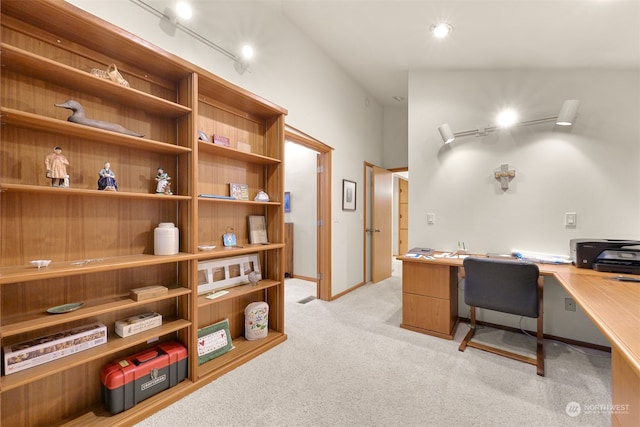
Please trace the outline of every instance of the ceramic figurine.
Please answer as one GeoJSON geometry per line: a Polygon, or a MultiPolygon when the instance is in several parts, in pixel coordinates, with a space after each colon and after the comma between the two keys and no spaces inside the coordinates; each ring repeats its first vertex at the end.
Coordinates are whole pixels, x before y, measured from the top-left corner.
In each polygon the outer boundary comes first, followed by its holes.
{"type": "Polygon", "coordinates": [[[197,131],[198,135],[198,139],[208,142],[210,141],[207,135],[203,131],[199,130],[197,131]]]}
{"type": "Polygon", "coordinates": [[[169,195],[172,194],[170,189],[171,183],[170,181],[171,179],[161,166],[157,170],[156,180],[157,182],[156,193],[161,194],[165,194],[169,195]]]}
{"type": "Polygon", "coordinates": [[[115,174],[110,168],[110,162],[105,162],[103,168],[99,172],[98,186],[98,190],[111,191],[117,191],[118,187],[115,178],[115,174]]]}
{"type": "Polygon", "coordinates": [[[248,280],[249,280],[251,284],[255,286],[257,284],[261,277],[261,275],[255,271],[251,271],[248,275],[248,280]]]}
{"type": "Polygon", "coordinates": [[[143,137],[144,135],[128,130],[118,124],[91,119],[87,118],[85,115],[84,108],[76,101],[72,100],[68,100],[61,104],[54,104],[55,106],[68,109],[72,111],[72,115],[68,117],[68,121],[79,124],[124,134],[139,137],[143,137]]]}
{"type": "Polygon", "coordinates": [[[270,199],[267,193],[263,191],[259,191],[255,197],[254,199],[255,201],[266,202],[270,201],[270,199]]]}
{"type": "Polygon", "coordinates": [[[45,159],[46,174],[47,178],[51,179],[51,187],[68,187],[68,176],[66,171],[66,167],[70,163],[63,154],[62,156],[62,150],[60,146],[55,146],[52,152],[47,155],[45,159]]]}

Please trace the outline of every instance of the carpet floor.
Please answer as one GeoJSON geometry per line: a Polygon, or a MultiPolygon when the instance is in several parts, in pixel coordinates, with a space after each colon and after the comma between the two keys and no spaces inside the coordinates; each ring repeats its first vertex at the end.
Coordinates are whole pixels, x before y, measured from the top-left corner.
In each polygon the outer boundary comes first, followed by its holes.
{"type": "MultiPolygon", "coordinates": [[[[611,403],[611,361],[608,353],[572,347],[552,341],[546,341],[546,377],[538,377],[533,366],[470,348],[463,352],[458,351],[459,343],[469,326],[461,323],[452,342],[399,328],[401,317],[401,277],[394,276],[380,283],[365,285],[332,302],[314,299],[316,284],[296,279],[287,279],[285,286],[285,328],[288,340],[139,423],[137,427],[186,426],[540,426],[609,426],[611,415],[607,408],[611,403]]],[[[477,332],[477,337],[518,350],[535,352],[535,339],[522,334],[484,328],[477,332]]]]}

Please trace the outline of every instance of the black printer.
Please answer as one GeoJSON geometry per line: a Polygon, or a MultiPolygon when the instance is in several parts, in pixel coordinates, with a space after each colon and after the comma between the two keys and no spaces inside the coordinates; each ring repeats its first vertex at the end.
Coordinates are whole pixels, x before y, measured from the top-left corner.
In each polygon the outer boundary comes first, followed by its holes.
{"type": "Polygon", "coordinates": [[[608,249],[601,252],[595,259],[593,263],[593,269],[597,271],[630,274],[640,274],[640,246],[636,246],[635,249],[631,248],[631,247],[623,249],[608,249]]]}
{"type": "MultiPolygon", "coordinates": [[[[593,264],[598,256],[606,250],[616,250],[625,249],[623,252],[628,252],[626,249],[631,249],[631,252],[640,249],[640,241],[636,240],[599,239],[598,239],[572,239],[570,242],[570,251],[572,259],[577,268],[594,268],[593,264]],[[633,247],[638,246],[637,249],[633,247]]],[[[612,260],[621,254],[608,253],[607,259],[612,260]]],[[[624,264],[622,259],[619,261],[624,264]]],[[[623,273],[631,273],[626,271],[623,273]]]]}

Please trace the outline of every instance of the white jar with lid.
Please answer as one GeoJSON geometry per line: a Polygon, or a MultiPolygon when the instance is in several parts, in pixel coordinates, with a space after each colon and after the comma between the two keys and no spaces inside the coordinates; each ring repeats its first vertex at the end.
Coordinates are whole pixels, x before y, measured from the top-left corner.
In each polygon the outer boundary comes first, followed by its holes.
{"type": "Polygon", "coordinates": [[[174,223],[161,223],[154,229],[154,255],[174,255],[179,253],[179,231],[177,227],[175,227],[174,223]]]}

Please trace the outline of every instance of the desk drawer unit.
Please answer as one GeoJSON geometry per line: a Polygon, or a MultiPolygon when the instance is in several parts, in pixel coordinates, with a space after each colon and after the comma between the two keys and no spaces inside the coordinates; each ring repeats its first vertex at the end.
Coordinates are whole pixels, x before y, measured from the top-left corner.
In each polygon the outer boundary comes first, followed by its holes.
{"type": "Polygon", "coordinates": [[[419,262],[403,261],[403,292],[402,327],[408,329],[452,340],[458,320],[457,267],[419,262]]]}

